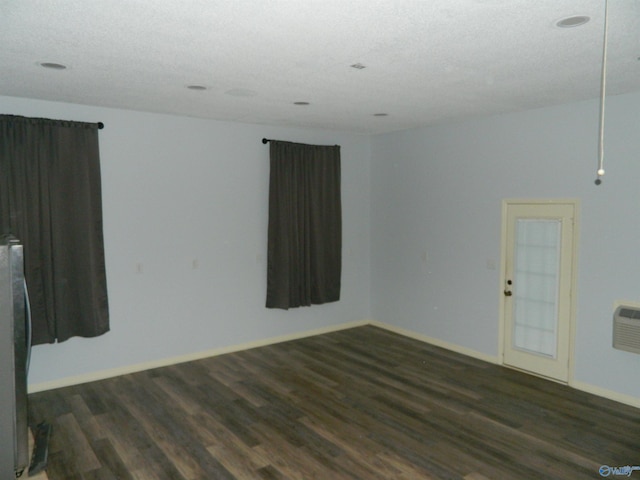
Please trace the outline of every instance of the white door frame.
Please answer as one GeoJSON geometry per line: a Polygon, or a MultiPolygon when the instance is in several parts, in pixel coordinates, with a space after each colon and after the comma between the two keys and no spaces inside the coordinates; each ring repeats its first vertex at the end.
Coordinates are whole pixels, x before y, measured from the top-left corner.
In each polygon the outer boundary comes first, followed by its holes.
{"type": "MultiPolygon", "coordinates": [[[[569,324],[569,335],[568,384],[572,385],[575,359],[576,306],[577,270],[578,246],[580,206],[580,199],[515,199],[503,199],[502,203],[501,238],[501,263],[499,293],[499,358],[500,364],[509,368],[514,368],[504,363],[506,319],[504,287],[506,283],[507,251],[508,230],[507,225],[507,211],[509,205],[553,205],[568,204],[574,207],[574,216],[571,270],[571,287],[569,324]]],[[[536,373],[527,371],[526,373],[537,375],[536,373]]],[[[553,379],[549,380],[558,381],[553,379]]]]}

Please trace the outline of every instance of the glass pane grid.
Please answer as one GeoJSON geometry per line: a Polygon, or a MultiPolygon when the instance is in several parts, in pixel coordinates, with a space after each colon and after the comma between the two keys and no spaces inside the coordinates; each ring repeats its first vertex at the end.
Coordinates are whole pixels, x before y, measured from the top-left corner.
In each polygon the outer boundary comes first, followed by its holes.
{"type": "Polygon", "coordinates": [[[512,343],[514,348],[549,357],[555,358],[557,346],[559,259],[561,224],[560,220],[528,219],[517,219],[516,224],[516,237],[514,257],[514,323],[512,343]]]}

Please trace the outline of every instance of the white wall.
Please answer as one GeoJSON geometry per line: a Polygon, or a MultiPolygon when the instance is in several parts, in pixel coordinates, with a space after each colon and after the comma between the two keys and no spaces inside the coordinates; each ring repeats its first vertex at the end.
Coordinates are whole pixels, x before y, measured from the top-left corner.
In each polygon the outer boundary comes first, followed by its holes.
{"type": "Polygon", "coordinates": [[[371,230],[372,318],[486,355],[497,357],[499,336],[501,204],[503,198],[578,198],[581,202],[578,255],[577,320],[574,382],[595,391],[601,389],[640,399],[640,355],[612,349],[612,304],[617,298],[640,302],[640,93],[607,99],[605,176],[602,186],[594,186],[597,157],[598,105],[595,101],[466,121],[461,123],[376,136],[372,142],[371,230]]]}
{"type": "Polygon", "coordinates": [[[267,127],[5,97],[0,97],[0,113],[105,122],[106,128],[100,132],[107,267],[112,331],[95,339],[72,339],[61,344],[35,347],[29,384],[36,385],[103,371],[371,318],[487,356],[498,356],[498,336],[501,199],[505,198],[578,197],[581,203],[578,262],[576,353],[574,379],[585,387],[640,398],[640,356],[611,348],[611,308],[616,298],[640,302],[640,161],[640,93],[607,99],[606,174],[603,185],[595,187],[598,105],[595,101],[370,137],[315,130],[267,127]],[[264,309],[267,206],[268,148],[260,142],[261,137],[342,145],[344,230],[343,299],[338,303],[286,311],[264,309]]]}
{"type": "Polygon", "coordinates": [[[1,113],[83,121],[102,121],[107,126],[100,133],[106,266],[112,331],[95,339],[74,338],[60,344],[37,346],[33,351],[29,384],[33,385],[230,346],[369,319],[369,180],[370,137],[316,130],[267,127],[5,97],[0,97],[1,113]],[[343,246],[342,299],[336,303],[286,311],[265,309],[267,205],[269,164],[269,147],[260,143],[263,137],[307,143],[338,144],[342,146],[343,246]]]}

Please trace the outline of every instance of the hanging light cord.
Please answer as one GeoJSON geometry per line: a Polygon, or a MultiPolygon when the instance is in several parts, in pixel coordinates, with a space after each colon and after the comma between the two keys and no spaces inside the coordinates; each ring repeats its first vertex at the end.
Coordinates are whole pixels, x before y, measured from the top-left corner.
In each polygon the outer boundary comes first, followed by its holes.
{"type": "Polygon", "coordinates": [[[596,185],[600,185],[602,181],[602,177],[605,173],[604,166],[604,131],[605,109],[606,85],[607,44],[608,40],[608,0],[605,0],[604,28],[603,51],[602,59],[601,82],[600,113],[599,138],[598,165],[596,185]]]}

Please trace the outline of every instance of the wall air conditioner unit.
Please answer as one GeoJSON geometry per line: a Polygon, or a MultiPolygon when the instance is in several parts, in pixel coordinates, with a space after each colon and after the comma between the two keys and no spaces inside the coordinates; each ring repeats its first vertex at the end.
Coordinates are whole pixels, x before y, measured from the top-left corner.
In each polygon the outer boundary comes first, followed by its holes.
{"type": "Polygon", "coordinates": [[[614,348],[640,354],[640,304],[624,304],[620,303],[615,310],[613,320],[613,346],[614,348]]]}

